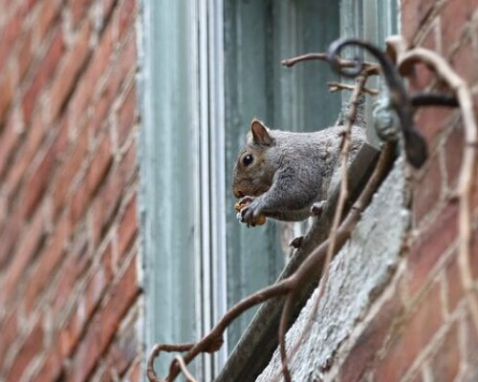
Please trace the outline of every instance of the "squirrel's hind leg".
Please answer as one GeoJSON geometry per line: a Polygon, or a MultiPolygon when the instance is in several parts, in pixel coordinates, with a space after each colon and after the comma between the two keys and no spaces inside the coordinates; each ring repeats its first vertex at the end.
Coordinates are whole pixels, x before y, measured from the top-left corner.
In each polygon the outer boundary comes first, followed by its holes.
{"type": "Polygon", "coordinates": [[[311,216],[315,216],[318,217],[322,215],[326,201],[324,200],[321,201],[313,203],[310,209],[311,216]]]}
{"type": "Polygon", "coordinates": [[[297,249],[301,247],[304,239],[304,236],[299,236],[297,237],[296,237],[290,241],[289,246],[293,248],[297,249]]]}

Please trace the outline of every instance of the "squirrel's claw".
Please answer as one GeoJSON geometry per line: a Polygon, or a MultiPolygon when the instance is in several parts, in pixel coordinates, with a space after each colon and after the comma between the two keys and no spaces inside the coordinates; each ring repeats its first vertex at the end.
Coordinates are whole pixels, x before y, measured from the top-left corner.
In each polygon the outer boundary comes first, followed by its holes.
{"type": "Polygon", "coordinates": [[[238,203],[240,205],[248,204],[254,201],[255,199],[255,197],[253,196],[245,196],[241,198],[238,203]]]}
{"type": "Polygon", "coordinates": [[[253,226],[252,227],[256,226],[255,222],[254,211],[252,207],[251,209],[251,205],[248,205],[241,210],[240,215],[241,213],[241,217],[240,221],[248,226],[247,227],[253,226]]]}

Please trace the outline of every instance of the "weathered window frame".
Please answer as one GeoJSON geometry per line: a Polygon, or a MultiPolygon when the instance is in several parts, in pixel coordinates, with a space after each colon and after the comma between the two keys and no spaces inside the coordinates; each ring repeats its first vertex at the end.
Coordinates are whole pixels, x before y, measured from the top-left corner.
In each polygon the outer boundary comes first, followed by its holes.
{"type": "MultiPolygon", "coordinates": [[[[139,77],[142,126],[140,141],[141,205],[145,301],[144,337],[147,349],[157,342],[188,342],[204,334],[226,309],[224,288],[214,287],[225,284],[225,266],[224,175],[225,171],[224,145],[222,38],[221,33],[210,34],[211,30],[222,31],[222,0],[198,1],[143,0],[139,38],[141,65],[139,77]],[[215,126],[214,133],[209,129],[210,124],[215,126]]],[[[193,373],[203,380],[210,380],[226,352],[220,352],[213,358],[205,357],[193,366],[193,373]]],[[[168,367],[168,359],[158,359],[157,366],[159,371],[165,373],[168,367]]]]}
{"type": "MultiPolygon", "coordinates": [[[[232,121],[242,129],[249,121],[250,115],[244,115],[247,121],[228,116],[226,112],[231,106],[225,97],[227,61],[224,35],[228,30],[224,22],[223,0],[171,2],[164,0],[143,0],[143,23],[140,38],[142,65],[140,76],[142,121],[141,146],[142,217],[144,246],[145,326],[145,341],[147,349],[157,342],[190,342],[208,331],[227,308],[227,274],[226,253],[230,253],[226,234],[231,231],[231,219],[226,219],[226,205],[233,205],[226,199],[228,172],[235,151],[226,145],[233,141],[236,146],[242,143],[244,131],[234,133],[241,143],[227,135],[226,124],[232,121]]],[[[213,357],[205,357],[191,368],[200,380],[211,380],[221,368],[227,355],[227,345],[213,357]]],[[[282,117],[292,126],[304,126],[296,111],[288,110],[282,117]]],[[[304,95],[297,91],[293,94],[279,94],[278,97],[298,98],[304,95]]],[[[166,371],[169,361],[161,358],[159,370],[166,371]]],[[[226,375],[230,364],[234,364],[234,354],[221,375],[226,375]]],[[[276,122],[280,117],[268,115],[264,110],[265,117],[276,122]]],[[[256,363],[241,366],[251,370],[260,364],[256,363]]],[[[277,58],[277,63],[288,55],[282,52],[277,58]]],[[[364,4],[372,3],[376,5],[378,0],[364,0],[364,4]]],[[[254,248],[252,253],[262,253],[261,248],[254,248]]],[[[342,8],[350,0],[342,0],[342,8]]],[[[235,376],[240,373],[234,365],[235,376]]],[[[260,108],[256,115],[262,117],[260,108]]],[[[254,284],[248,288],[259,289],[254,284]]],[[[251,243],[249,230],[247,240],[251,243]]],[[[242,322],[249,322],[247,316],[242,322]]]]}

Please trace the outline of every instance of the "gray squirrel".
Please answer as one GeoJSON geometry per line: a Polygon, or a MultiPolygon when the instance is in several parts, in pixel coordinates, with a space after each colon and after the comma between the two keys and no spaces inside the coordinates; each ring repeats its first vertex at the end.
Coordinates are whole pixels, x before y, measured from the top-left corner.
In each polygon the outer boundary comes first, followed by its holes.
{"type": "MultiPolygon", "coordinates": [[[[254,227],[262,216],[284,221],[299,221],[320,213],[322,204],[326,200],[329,187],[333,178],[337,175],[343,132],[340,126],[327,128],[323,130],[309,133],[301,132],[290,132],[268,129],[261,121],[254,119],[251,124],[246,144],[239,153],[234,170],[232,186],[234,196],[239,199],[238,207],[240,221],[254,227]]],[[[353,158],[355,154],[365,141],[365,132],[362,127],[353,126],[351,132],[351,146],[349,158],[353,158]]]]}

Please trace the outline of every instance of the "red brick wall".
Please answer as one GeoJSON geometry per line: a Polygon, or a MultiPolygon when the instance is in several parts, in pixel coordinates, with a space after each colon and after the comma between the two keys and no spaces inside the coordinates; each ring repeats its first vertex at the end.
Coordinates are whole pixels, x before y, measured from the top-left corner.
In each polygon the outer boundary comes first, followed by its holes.
{"type": "Polygon", "coordinates": [[[138,381],[142,348],[137,331],[141,299],[137,268],[138,264],[137,176],[136,137],[138,126],[135,80],[137,65],[135,24],[138,7],[135,0],[0,0],[0,380],[13,381],[24,380],[53,381],[65,376],[67,380],[85,381],[96,375],[109,380],[118,376],[138,381]]]}
{"type": "MultiPolygon", "coordinates": [[[[461,284],[457,262],[458,205],[453,197],[461,164],[463,145],[463,128],[458,110],[448,110],[440,108],[429,108],[420,110],[415,120],[429,142],[430,158],[424,168],[412,176],[412,213],[413,225],[404,259],[404,270],[397,287],[391,293],[392,297],[380,310],[360,337],[342,369],[343,381],[354,381],[368,373],[374,375],[376,381],[451,381],[455,380],[478,381],[478,334],[473,327],[461,284]]],[[[404,37],[415,45],[420,45],[438,52],[448,59],[458,73],[468,81],[474,94],[478,94],[478,0],[449,0],[441,1],[419,0],[402,0],[402,25],[404,37]]],[[[415,77],[410,82],[411,90],[444,89],[424,66],[418,66],[415,77]]],[[[472,258],[473,273],[478,280],[478,208],[475,200],[472,258]]],[[[478,107],[478,96],[474,103],[478,107]]]]}

